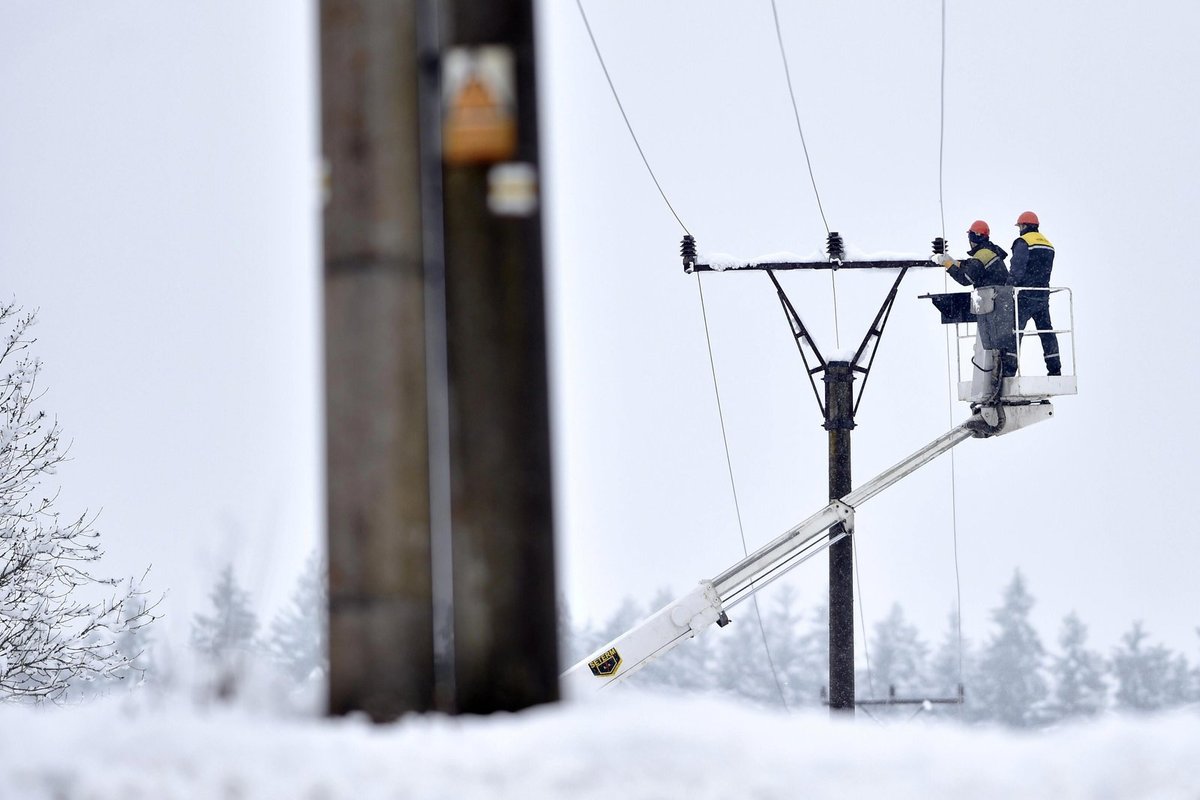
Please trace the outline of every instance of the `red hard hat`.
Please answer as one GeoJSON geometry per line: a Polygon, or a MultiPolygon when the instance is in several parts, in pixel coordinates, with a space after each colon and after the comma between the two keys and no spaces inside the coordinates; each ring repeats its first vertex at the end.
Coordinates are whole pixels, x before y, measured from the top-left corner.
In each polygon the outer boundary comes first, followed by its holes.
{"type": "Polygon", "coordinates": [[[974,233],[983,236],[990,236],[990,229],[987,223],[982,220],[977,220],[973,222],[968,230],[969,233],[974,233]]]}
{"type": "Polygon", "coordinates": [[[1016,222],[1016,225],[1023,225],[1027,224],[1036,225],[1040,225],[1037,215],[1031,211],[1026,211],[1020,214],[1016,222]]]}

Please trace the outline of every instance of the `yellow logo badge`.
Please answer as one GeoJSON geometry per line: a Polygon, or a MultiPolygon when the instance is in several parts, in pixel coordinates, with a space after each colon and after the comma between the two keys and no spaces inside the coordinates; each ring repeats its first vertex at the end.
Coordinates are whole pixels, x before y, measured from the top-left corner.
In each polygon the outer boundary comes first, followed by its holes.
{"type": "Polygon", "coordinates": [[[622,662],[621,656],[615,648],[610,649],[590,661],[588,665],[592,673],[598,677],[610,677],[616,674],[622,662]]]}

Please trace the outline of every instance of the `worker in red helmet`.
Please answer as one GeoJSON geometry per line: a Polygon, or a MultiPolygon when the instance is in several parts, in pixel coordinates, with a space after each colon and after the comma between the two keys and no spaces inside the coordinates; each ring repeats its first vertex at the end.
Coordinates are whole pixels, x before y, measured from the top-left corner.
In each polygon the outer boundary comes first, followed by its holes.
{"type": "MultiPolygon", "coordinates": [[[[1043,288],[1049,287],[1055,252],[1054,247],[1039,229],[1039,219],[1031,210],[1021,213],[1016,222],[1020,234],[1012,245],[1012,282],[1019,289],[1025,287],[1043,288]]],[[[1022,331],[1027,323],[1032,319],[1039,334],[1048,376],[1061,376],[1061,362],[1058,339],[1053,330],[1049,307],[1049,292],[1039,291],[1018,291],[1017,330],[1022,331]]]]}
{"type": "Polygon", "coordinates": [[[968,257],[960,262],[954,262],[947,267],[949,276],[964,286],[987,287],[1007,286],[1011,284],[1010,275],[1004,261],[1008,254],[1000,247],[990,241],[990,228],[984,220],[976,220],[970,227],[967,232],[969,242],[968,257]]]}
{"type": "Polygon", "coordinates": [[[999,395],[1001,378],[1015,376],[1017,368],[1015,324],[1016,318],[1010,274],[1005,264],[1007,252],[990,240],[990,228],[984,220],[976,220],[967,231],[970,246],[968,256],[960,262],[947,255],[936,257],[939,263],[947,269],[948,275],[961,285],[976,287],[972,299],[972,310],[977,319],[977,335],[975,365],[982,374],[977,376],[981,382],[990,382],[995,394],[999,395]]]}

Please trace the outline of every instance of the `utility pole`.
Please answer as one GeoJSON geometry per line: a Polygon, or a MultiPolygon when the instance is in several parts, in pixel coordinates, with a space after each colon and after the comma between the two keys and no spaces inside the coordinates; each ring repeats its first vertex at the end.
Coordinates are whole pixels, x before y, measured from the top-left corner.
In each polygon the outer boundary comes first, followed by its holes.
{"type": "Polygon", "coordinates": [[[322,150],[329,175],[324,214],[324,293],[330,673],[328,708],[334,715],[362,710],[378,721],[434,707],[434,683],[422,242],[415,3],[374,0],[320,0],[320,21],[322,150]]]}
{"type": "Polygon", "coordinates": [[[471,713],[513,710],[558,699],[558,667],[544,287],[537,177],[539,168],[533,0],[450,0],[446,4],[444,191],[448,363],[451,389],[450,428],[456,710],[471,713]]]}
{"type": "MultiPolygon", "coordinates": [[[[855,707],[854,632],[853,531],[846,531],[840,522],[830,532],[831,540],[842,534],[847,534],[829,546],[829,705],[832,711],[853,711],[855,707]]],[[[852,491],[851,460],[851,431],[855,427],[853,385],[855,378],[852,364],[844,361],[827,362],[823,379],[825,383],[825,428],[828,433],[829,452],[828,463],[829,500],[841,499],[852,491]]]]}
{"type": "MultiPolygon", "coordinates": [[[[840,500],[852,491],[851,452],[851,433],[855,425],[854,418],[900,284],[909,269],[931,266],[926,260],[894,259],[846,260],[843,242],[838,232],[830,232],[827,245],[828,261],[770,262],[743,265],[723,272],[765,272],[772,282],[790,327],[823,417],[823,425],[828,433],[828,487],[830,500],[840,500]],[[854,355],[849,361],[826,361],[775,274],[781,270],[874,269],[899,270],[891,288],[854,355]],[[817,374],[826,385],[823,398],[816,385],[817,374]],[[855,384],[857,375],[862,377],[856,393],[855,384]]],[[[853,714],[856,706],[855,685],[854,590],[853,533],[840,522],[827,531],[829,554],[829,705],[832,712],[853,714]]],[[[681,250],[685,271],[691,273],[713,271],[712,266],[699,262],[695,239],[689,235],[684,238],[681,250]]]]}
{"type": "Polygon", "coordinates": [[[320,0],[323,147],[329,181],[324,214],[330,665],[329,709],[333,714],[362,710],[378,721],[431,709],[472,713],[519,709],[559,697],[544,295],[538,191],[537,110],[531,0],[320,0]]]}

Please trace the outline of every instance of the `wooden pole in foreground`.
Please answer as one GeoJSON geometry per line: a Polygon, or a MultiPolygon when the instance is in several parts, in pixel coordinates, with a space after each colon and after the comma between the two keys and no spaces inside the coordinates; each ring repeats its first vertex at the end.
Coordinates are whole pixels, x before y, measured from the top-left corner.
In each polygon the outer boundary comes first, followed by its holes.
{"type": "Polygon", "coordinates": [[[450,414],[454,582],[455,684],[458,711],[475,713],[517,709],[558,699],[558,665],[544,288],[540,210],[537,206],[538,138],[532,0],[452,0],[447,3],[445,75],[447,98],[444,177],[449,371],[452,400],[450,414]],[[475,138],[474,122],[491,124],[492,139],[475,138]],[[450,72],[451,58],[473,65],[474,73],[450,72]]]}
{"type": "Polygon", "coordinates": [[[329,711],[336,714],[362,710],[378,721],[434,707],[434,695],[422,259],[416,12],[414,0],[320,0],[322,150],[328,171],[328,191],[324,211],[324,285],[330,661],[329,711]]]}
{"type": "Polygon", "coordinates": [[[330,712],[366,711],[376,721],[430,709],[476,713],[517,709],[558,699],[558,669],[544,295],[540,224],[533,18],[531,0],[320,0],[323,151],[330,176],[324,221],[330,638],[330,712]]]}

